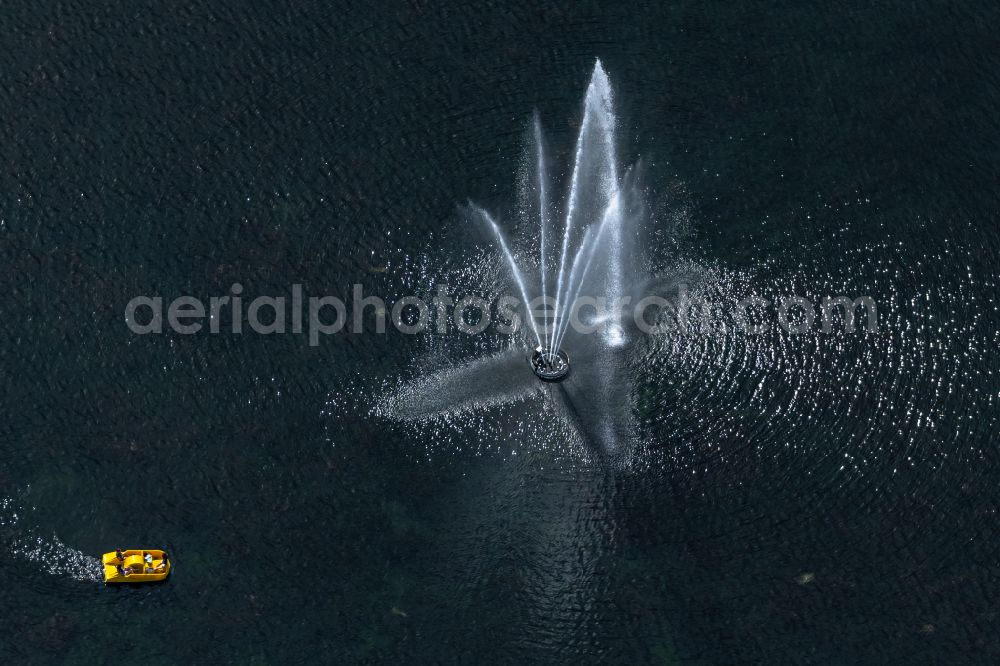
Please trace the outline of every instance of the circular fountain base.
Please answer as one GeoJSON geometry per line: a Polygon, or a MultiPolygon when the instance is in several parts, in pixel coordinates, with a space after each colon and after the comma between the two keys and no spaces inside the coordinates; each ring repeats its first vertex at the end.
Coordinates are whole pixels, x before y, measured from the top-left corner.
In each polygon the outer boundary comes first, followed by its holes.
{"type": "Polygon", "coordinates": [[[539,379],[549,382],[555,382],[563,380],[571,371],[567,354],[561,350],[554,352],[548,348],[537,347],[530,357],[530,364],[533,371],[539,379]]]}

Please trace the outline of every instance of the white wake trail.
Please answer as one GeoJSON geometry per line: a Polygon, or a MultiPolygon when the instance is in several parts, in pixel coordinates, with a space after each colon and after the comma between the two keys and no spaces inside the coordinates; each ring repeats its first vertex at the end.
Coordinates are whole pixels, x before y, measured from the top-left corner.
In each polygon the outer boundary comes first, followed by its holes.
{"type": "Polygon", "coordinates": [[[53,575],[66,577],[85,582],[100,582],[103,578],[102,562],[99,558],[88,555],[65,544],[54,534],[49,537],[42,536],[37,529],[26,524],[25,517],[30,510],[24,510],[13,498],[2,498],[0,502],[0,526],[4,544],[9,553],[16,557],[36,564],[44,572],[53,575]]]}

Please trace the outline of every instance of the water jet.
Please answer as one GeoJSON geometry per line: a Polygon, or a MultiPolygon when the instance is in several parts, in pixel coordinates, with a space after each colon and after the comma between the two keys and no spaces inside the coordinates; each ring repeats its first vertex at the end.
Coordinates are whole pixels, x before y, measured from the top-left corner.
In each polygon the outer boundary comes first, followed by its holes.
{"type": "Polygon", "coordinates": [[[571,443],[584,445],[598,458],[626,459],[630,454],[623,444],[630,442],[638,426],[634,419],[628,359],[634,336],[622,311],[637,287],[647,281],[640,223],[643,218],[642,193],[631,170],[620,171],[616,158],[615,119],[610,81],[599,60],[595,62],[586,94],[571,168],[564,183],[558,182],[546,152],[540,118],[536,112],[528,139],[531,149],[524,159],[517,209],[508,212],[508,224],[471,200],[468,205],[469,218],[483,223],[499,254],[482,261],[474,273],[482,278],[505,281],[499,285],[483,284],[484,290],[509,288],[516,294],[514,306],[520,309],[513,329],[519,333],[501,353],[470,358],[463,349],[462,364],[427,375],[401,387],[388,409],[404,418],[421,419],[433,414],[457,415],[463,411],[541,399],[549,403],[554,419],[530,417],[531,428],[540,428],[552,439],[549,423],[566,425],[571,443]],[[568,190],[561,204],[552,194],[561,185],[568,190]]]}

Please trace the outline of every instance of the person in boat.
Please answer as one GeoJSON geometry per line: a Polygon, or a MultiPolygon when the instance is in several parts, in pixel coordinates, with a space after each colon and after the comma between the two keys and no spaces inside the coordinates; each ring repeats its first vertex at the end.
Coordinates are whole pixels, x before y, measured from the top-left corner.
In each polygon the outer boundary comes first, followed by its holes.
{"type": "Polygon", "coordinates": [[[160,564],[155,567],[155,572],[162,572],[166,571],[167,566],[168,562],[168,556],[166,552],[164,552],[163,557],[160,564]]]}
{"type": "Polygon", "coordinates": [[[117,574],[120,576],[126,576],[127,574],[121,563],[115,565],[116,567],[117,574]]]}
{"type": "Polygon", "coordinates": [[[116,548],[116,556],[119,562],[123,562],[124,560],[124,556],[123,552],[121,548],[116,548]]]}
{"type": "Polygon", "coordinates": [[[153,559],[151,554],[147,552],[147,553],[144,554],[144,562],[147,568],[151,568],[153,559]]]}

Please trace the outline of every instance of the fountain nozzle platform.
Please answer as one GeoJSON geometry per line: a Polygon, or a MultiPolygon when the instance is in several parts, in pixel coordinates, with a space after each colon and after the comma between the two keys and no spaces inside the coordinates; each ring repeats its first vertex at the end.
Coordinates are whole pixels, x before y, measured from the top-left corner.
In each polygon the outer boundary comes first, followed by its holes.
{"type": "Polygon", "coordinates": [[[543,381],[550,382],[562,381],[571,371],[567,354],[563,350],[555,351],[549,348],[537,347],[532,354],[529,361],[532,369],[536,376],[543,381]]]}

